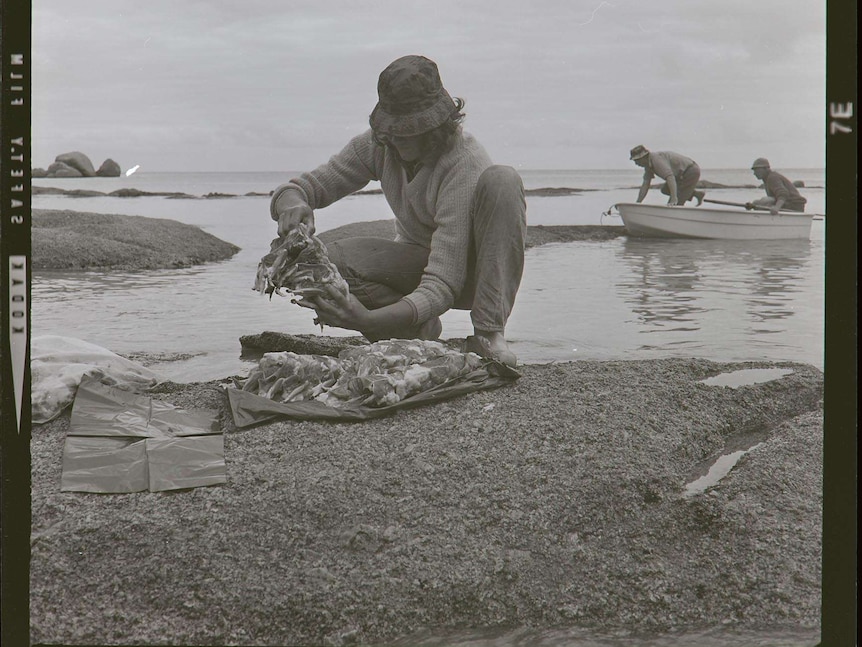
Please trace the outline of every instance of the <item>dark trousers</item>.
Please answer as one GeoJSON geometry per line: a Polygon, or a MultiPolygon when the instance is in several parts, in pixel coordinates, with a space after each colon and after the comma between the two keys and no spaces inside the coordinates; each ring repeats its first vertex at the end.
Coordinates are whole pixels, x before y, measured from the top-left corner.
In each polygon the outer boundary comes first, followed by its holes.
{"type": "MultiPolygon", "coordinates": [[[[694,193],[701,174],[698,164],[691,164],[678,178],[676,176],[678,204],[683,204],[694,197],[694,193]]],[[[667,183],[664,183],[659,191],[665,195],[671,196],[667,183]]]]}
{"type": "MultiPolygon", "coordinates": [[[[523,272],[526,231],[526,203],[522,180],[513,167],[495,165],[485,170],[478,180],[469,214],[472,226],[466,285],[455,300],[454,309],[470,310],[474,329],[492,332],[503,332],[514,303],[523,272]]],[[[431,250],[421,246],[377,238],[355,237],[327,244],[330,258],[347,282],[351,292],[367,308],[376,309],[396,302],[417,288],[424,272],[431,250]]]]}

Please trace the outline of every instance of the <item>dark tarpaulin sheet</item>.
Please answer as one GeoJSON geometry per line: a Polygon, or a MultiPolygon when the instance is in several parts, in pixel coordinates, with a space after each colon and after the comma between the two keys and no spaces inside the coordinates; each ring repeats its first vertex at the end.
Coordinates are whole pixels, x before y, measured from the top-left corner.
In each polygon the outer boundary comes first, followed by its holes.
{"type": "Polygon", "coordinates": [[[149,483],[146,439],[137,438],[72,436],[68,435],[65,442],[61,483],[61,491],[70,491],[104,493],[128,493],[148,490],[149,483]]]}
{"type": "Polygon", "coordinates": [[[317,401],[279,402],[233,387],[226,388],[234,423],[239,429],[280,418],[289,418],[303,420],[328,420],[336,422],[360,421],[382,417],[399,410],[438,402],[481,390],[496,388],[509,384],[520,377],[520,373],[504,365],[489,361],[484,367],[453,380],[441,384],[391,405],[380,407],[355,406],[342,408],[335,408],[317,401]]]}
{"type": "Polygon", "coordinates": [[[101,384],[98,380],[85,379],[78,388],[73,406],[70,423],[69,435],[136,437],[148,438],[199,435],[221,432],[213,411],[190,412],[152,398],[101,384]]]}
{"type": "Polygon", "coordinates": [[[214,410],[189,412],[166,403],[101,384],[98,380],[86,380],[78,387],[63,456],[62,491],[118,493],[180,489],[225,483],[227,479],[223,439],[214,410]]]}
{"type": "Polygon", "coordinates": [[[224,456],[224,437],[220,433],[206,436],[146,439],[149,473],[149,490],[154,492],[174,489],[198,487],[226,483],[226,468],[224,456]]]}

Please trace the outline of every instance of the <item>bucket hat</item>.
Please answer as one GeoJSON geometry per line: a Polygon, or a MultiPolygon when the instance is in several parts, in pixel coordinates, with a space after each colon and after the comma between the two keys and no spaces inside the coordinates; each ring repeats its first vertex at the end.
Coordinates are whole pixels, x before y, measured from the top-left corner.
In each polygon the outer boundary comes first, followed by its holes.
{"type": "Polygon", "coordinates": [[[770,162],[765,158],[760,157],[756,159],[752,164],[751,169],[754,169],[760,167],[766,168],[770,168],[770,162]]]}
{"type": "Polygon", "coordinates": [[[408,55],[395,60],[381,72],[378,82],[378,102],[370,115],[369,122],[373,130],[378,133],[399,136],[415,136],[429,131],[445,123],[456,109],[455,103],[443,86],[436,63],[427,58],[417,55],[408,55]]]}
{"type": "Polygon", "coordinates": [[[641,158],[649,154],[649,151],[642,145],[638,145],[630,150],[630,160],[636,160],[641,158]]]}

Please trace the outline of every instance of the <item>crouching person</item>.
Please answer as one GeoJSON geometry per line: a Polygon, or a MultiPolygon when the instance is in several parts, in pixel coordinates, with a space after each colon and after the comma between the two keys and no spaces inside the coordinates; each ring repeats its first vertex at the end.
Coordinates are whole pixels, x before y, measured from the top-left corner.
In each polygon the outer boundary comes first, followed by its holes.
{"type": "Polygon", "coordinates": [[[751,169],[757,179],[761,180],[767,196],[745,204],[747,209],[752,209],[756,207],[769,208],[771,215],[778,215],[780,210],[803,212],[807,201],[798,191],[791,181],[783,175],[771,169],[769,162],[766,158],[757,158],[752,164],[751,169]]]}
{"type": "Polygon", "coordinates": [[[396,240],[364,237],[349,238],[327,244],[330,258],[350,286],[349,296],[333,294],[331,299],[305,299],[300,304],[314,309],[323,324],[359,331],[371,341],[388,338],[438,339],[443,329],[439,316],[451,308],[470,310],[474,333],[467,341],[466,349],[513,366],[518,362],[505,340],[505,328],[518,291],[523,270],[526,229],[526,205],[522,179],[512,167],[493,165],[483,146],[462,128],[464,100],[452,98],[443,86],[435,62],[415,54],[394,60],[378,77],[378,101],[370,116],[370,129],[350,140],[342,151],[314,170],[302,174],[275,190],[270,209],[281,236],[302,221],[314,229],[314,212],[364,187],[369,181],[376,180],[395,216],[396,240]]]}

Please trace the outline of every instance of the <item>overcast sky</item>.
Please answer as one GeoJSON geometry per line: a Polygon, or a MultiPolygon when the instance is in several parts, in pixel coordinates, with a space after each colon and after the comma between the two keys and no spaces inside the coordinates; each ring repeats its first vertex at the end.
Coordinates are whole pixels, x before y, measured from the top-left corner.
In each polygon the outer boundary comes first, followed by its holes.
{"type": "Polygon", "coordinates": [[[32,165],[46,168],[60,152],[82,151],[98,166],[109,156],[124,169],[137,165],[148,171],[302,171],[315,167],[367,127],[380,71],[399,55],[422,54],[436,61],[449,94],[466,99],[465,129],[477,136],[495,161],[524,169],[631,168],[628,152],[635,144],[687,154],[706,168],[747,167],[756,156],[767,156],[776,168],[824,166],[825,8],[824,0],[424,0],[146,0],[33,0],[32,165]]]}

